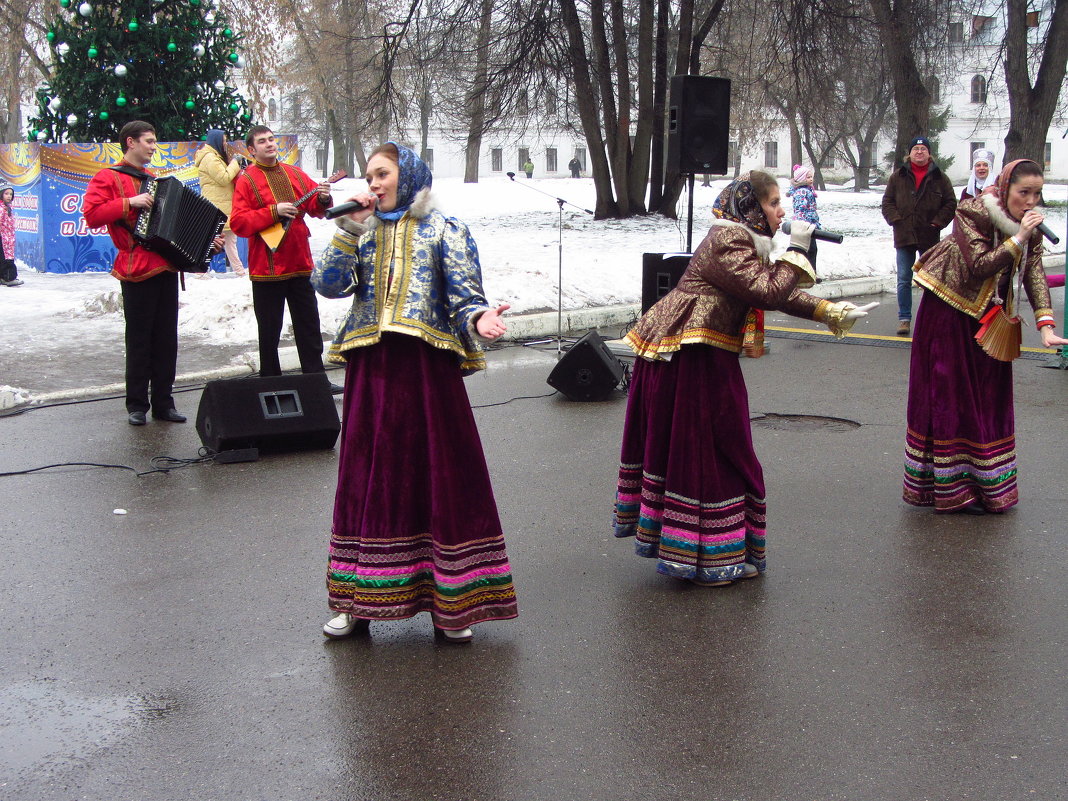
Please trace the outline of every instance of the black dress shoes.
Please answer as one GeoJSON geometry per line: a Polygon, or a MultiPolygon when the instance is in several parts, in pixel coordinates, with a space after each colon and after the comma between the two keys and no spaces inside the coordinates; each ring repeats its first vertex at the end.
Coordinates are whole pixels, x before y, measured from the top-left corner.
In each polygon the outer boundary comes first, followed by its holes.
{"type": "Polygon", "coordinates": [[[152,413],[153,418],[157,420],[167,421],[177,423],[184,423],[187,421],[187,417],[179,413],[173,408],[152,413]]]}
{"type": "Polygon", "coordinates": [[[130,425],[137,426],[144,426],[146,423],[146,413],[143,411],[133,411],[128,413],[128,421],[130,425]]]}

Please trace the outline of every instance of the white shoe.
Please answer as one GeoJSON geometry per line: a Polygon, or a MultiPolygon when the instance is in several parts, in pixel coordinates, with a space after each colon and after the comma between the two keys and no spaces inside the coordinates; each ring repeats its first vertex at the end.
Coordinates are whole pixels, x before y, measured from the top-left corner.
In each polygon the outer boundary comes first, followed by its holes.
{"type": "Polygon", "coordinates": [[[340,613],[325,623],[323,629],[324,635],[331,638],[342,638],[350,635],[359,628],[366,631],[368,627],[368,621],[355,618],[349,613],[340,613]]]}
{"type": "Polygon", "coordinates": [[[471,642],[473,635],[471,628],[467,627],[460,630],[448,630],[438,629],[448,642],[459,644],[471,642]]]}

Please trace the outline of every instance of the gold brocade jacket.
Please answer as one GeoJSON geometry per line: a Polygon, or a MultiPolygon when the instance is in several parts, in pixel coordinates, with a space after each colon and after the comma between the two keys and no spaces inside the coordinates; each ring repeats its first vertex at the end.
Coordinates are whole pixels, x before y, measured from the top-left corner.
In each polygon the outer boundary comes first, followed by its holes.
{"type": "Polygon", "coordinates": [[[353,297],[352,306],[328,352],[329,361],[345,362],[345,351],[378,343],[385,331],[418,337],[430,345],[456,353],[461,371],[466,375],[485,368],[486,362],[474,322],[489,306],[484,296],[477,248],[465,224],[430,208],[430,192],[421,190],[408,212],[398,221],[383,221],[371,216],[369,225],[359,224],[344,216],[337,219],[339,230],[324,251],[309,280],[319,294],[329,298],[353,297]]]}
{"type": "Polygon", "coordinates": [[[1019,232],[1020,224],[1010,218],[992,194],[983,194],[976,198],[964,201],[958,205],[951,234],[923,254],[913,268],[915,281],[954,308],[976,319],[980,319],[993,303],[1000,283],[1005,279],[1013,282],[1016,267],[1022,268],[1022,283],[1030,301],[1036,318],[1053,313],[1047,280],[1042,265],[1042,236],[1037,230],[1033,232],[1026,249],[1026,262],[1020,267],[1025,251],[1019,247],[1013,237],[1019,232]]]}
{"type": "Polygon", "coordinates": [[[828,323],[829,303],[800,290],[815,283],[812,269],[804,255],[790,250],[774,262],[770,262],[771,239],[754,233],[746,226],[726,220],[715,220],[709,232],[692,257],[677,286],[649,309],[627,336],[627,342],[638,356],[651,360],[664,359],[663,354],[677,351],[685,344],[704,344],[739,353],[743,345],[743,328],[750,309],[777,310],[796,316],[828,323]]]}

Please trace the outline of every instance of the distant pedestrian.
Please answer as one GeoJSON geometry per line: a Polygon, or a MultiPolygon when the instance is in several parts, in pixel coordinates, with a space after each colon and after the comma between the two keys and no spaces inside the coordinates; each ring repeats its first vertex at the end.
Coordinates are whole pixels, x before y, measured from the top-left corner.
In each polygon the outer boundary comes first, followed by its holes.
{"type": "MultiPolygon", "coordinates": [[[[792,199],[793,209],[792,220],[803,220],[811,224],[817,229],[821,228],[817,207],[816,193],[813,188],[813,182],[814,174],[811,168],[798,164],[793,167],[791,185],[785,194],[792,199]]],[[[817,249],[816,241],[813,237],[807,256],[812,267],[815,272],[817,249]]]]}
{"type": "Polygon", "coordinates": [[[1045,219],[1037,209],[1043,185],[1042,167],[1030,160],[1016,160],[1005,167],[994,186],[957,207],[952,234],[922,255],[916,266],[916,281],[923,287],[911,355],[903,497],[908,504],[934,507],[936,512],[1001,513],[1018,502],[1014,424],[1012,358],[1019,354],[1020,320],[1013,323],[1019,286],[1027,292],[1045,348],[1068,343],[1056,334],[1048,287],[1042,264],[1042,235],[1035,229],[1045,219]]]}
{"type": "Polygon", "coordinates": [[[931,158],[929,139],[921,136],[911,140],[908,157],[902,167],[890,176],[882,201],[882,213],[886,222],[893,227],[897,270],[898,336],[908,336],[911,328],[913,266],[918,256],[938,242],[943,228],[952,220],[956,205],[952,184],[931,158]]]}
{"type": "Polygon", "coordinates": [[[961,201],[979,196],[986,187],[992,184],[994,180],[991,176],[994,160],[994,153],[987,149],[979,148],[972,153],[973,167],[967,186],[963,189],[960,197],[961,201]]]}
{"type": "Polygon", "coordinates": [[[576,156],[569,161],[568,166],[570,170],[572,178],[579,178],[582,165],[576,156]]]}
{"type": "Polygon", "coordinates": [[[0,189],[0,284],[10,287],[17,287],[24,283],[18,276],[15,261],[15,225],[12,205],[14,198],[14,189],[9,185],[2,185],[0,189]]]}
{"type": "Polygon", "coordinates": [[[229,221],[234,193],[234,182],[241,169],[238,159],[232,157],[226,135],[222,130],[212,129],[207,132],[205,145],[198,150],[194,157],[194,162],[198,171],[202,196],[226,214],[228,218],[223,230],[224,250],[229,268],[236,276],[244,276],[248,273],[241,261],[237,248],[237,237],[230,227],[229,221]]]}
{"type": "Polygon", "coordinates": [[[522,168],[525,173],[527,178],[530,179],[533,177],[534,164],[527,158],[522,168]]]}
{"type": "Polygon", "coordinates": [[[518,613],[504,538],[485,459],[463,378],[486,367],[481,343],[499,338],[506,330],[501,316],[509,305],[490,306],[484,295],[477,249],[467,226],[433,207],[430,168],[411,150],[391,141],[375,149],[367,163],[368,191],[351,197],[364,207],[337,219],[339,230],[323,253],[311,278],[316,291],[328,298],[352,297],[352,307],[330,349],[330,360],[345,362],[344,417],[327,577],[330,618],[323,627],[324,635],[335,638],[368,631],[368,621],[395,621],[429,611],[434,626],[449,643],[470,642],[473,626],[484,621],[514,618],[518,613]]]}
{"type": "Polygon", "coordinates": [[[765,570],[765,489],[762,468],[753,449],[747,392],[738,356],[744,350],[758,357],[763,351],[763,310],[775,310],[824,323],[837,335],[843,335],[867,310],[846,302],[827,302],[802,291],[815,281],[806,257],[814,227],[803,220],[793,223],[789,250],[772,262],[772,238],[785,215],[776,178],[764,172],[751,172],[728,184],[714,204],[712,227],[690,261],[677,286],[647,311],[625,339],[636,355],[625,420],[615,510],[615,536],[636,536],[636,554],[657,560],[657,572],[706,586],[725,586],[738,579],[754,578],[765,570]]]}

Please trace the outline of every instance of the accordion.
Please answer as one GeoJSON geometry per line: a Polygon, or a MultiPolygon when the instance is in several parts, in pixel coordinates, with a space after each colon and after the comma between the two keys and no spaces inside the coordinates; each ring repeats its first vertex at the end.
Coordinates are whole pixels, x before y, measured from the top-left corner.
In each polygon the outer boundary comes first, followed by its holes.
{"type": "Polygon", "coordinates": [[[160,253],[178,270],[192,272],[207,272],[212,255],[213,242],[222,230],[227,220],[226,214],[200,195],[187,187],[177,177],[169,176],[157,179],[151,178],[142,182],[141,191],[149,193],[154,198],[153,205],[140,213],[133,231],[134,237],[143,248],[160,253]]]}

